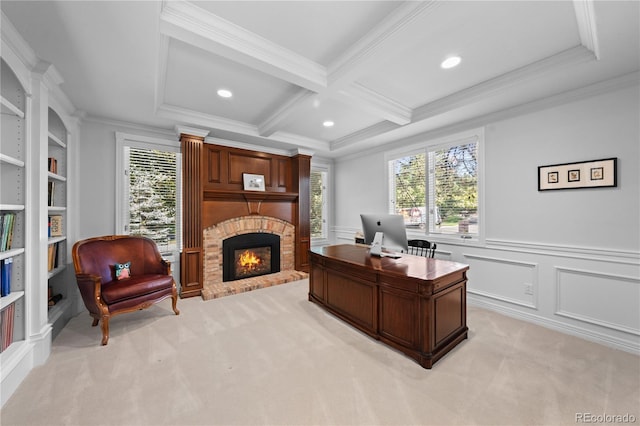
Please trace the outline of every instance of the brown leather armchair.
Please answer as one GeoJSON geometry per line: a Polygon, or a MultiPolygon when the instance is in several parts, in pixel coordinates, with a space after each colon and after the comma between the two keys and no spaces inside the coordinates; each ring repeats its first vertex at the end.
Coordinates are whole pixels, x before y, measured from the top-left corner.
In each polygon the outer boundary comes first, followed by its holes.
{"type": "Polygon", "coordinates": [[[97,326],[102,319],[102,345],[107,345],[109,337],[109,319],[113,316],[146,308],[168,297],[172,297],[172,309],[178,316],[177,301],[177,288],[171,274],[170,263],[162,259],[155,242],[148,238],[140,236],[118,235],[91,238],[76,242],[73,247],[72,253],[77,283],[85,305],[94,320],[92,326],[97,326]],[[130,262],[129,277],[122,279],[116,279],[115,265],[130,262]]]}

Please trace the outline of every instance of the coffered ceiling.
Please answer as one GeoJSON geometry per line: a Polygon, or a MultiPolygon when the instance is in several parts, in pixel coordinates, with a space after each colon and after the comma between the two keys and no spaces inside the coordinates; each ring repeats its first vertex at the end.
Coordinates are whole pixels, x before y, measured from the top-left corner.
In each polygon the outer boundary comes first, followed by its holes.
{"type": "Polygon", "coordinates": [[[638,72],[640,65],[639,3],[634,1],[292,1],[2,1],[0,8],[40,59],[53,63],[63,80],[60,86],[82,116],[172,129],[178,124],[205,130],[213,138],[284,150],[301,148],[329,158],[352,154],[481,116],[589,85],[638,72]],[[452,54],[462,58],[456,68],[442,69],[440,63],[452,54]],[[222,88],[232,91],[232,98],[221,98],[216,92],[222,88]],[[323,127],[325,121],[334,121],[333,127],[323,127]]]}

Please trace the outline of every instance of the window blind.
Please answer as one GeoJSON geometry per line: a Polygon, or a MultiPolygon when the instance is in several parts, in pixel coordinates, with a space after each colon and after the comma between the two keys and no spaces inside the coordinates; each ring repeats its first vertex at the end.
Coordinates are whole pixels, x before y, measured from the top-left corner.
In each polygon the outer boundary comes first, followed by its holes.
{"type": "Polygon", "coordinates": [[[310,229],[312,238],[326,238],[326,186],[326,172],[312,170],[310,176],[310,229]]]}
{"type": "Polygon", "coordinates": [[[180,228],[179,211],[180,207],[179,164],[180,153],[132,147],[127,147],[125,154],[127,166],[128,190],[128,233],[136,235],[142,235],[150,238],[156,242],[160,251],[164,253],[177,250],[180,246],[180,228]]]}

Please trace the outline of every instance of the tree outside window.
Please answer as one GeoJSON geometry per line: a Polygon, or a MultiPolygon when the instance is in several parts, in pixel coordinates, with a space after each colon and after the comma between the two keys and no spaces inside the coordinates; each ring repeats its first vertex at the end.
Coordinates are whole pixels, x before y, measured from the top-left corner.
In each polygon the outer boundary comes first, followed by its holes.
{"type": "Polygon", "coordinates": [[[129,148],[129,166],[128,170],[129,186],[129,234],[145,236],[155,241],[161,252],[176,250],[176,210],[176,190],[177,186],[176,171],[176,153],[147,149],[129,148]]]}
{"type": "Polygon", "coordinates": [[[310,230],[311,238],[327,238],[326,222],[326,178],[327,172],[324,171],[312,170],[310,176],[310,230]]]}
{"type": "Polygon", "coordinates": [[[392,203],[391,211],[404,216],[407,228],[415,228],[427,230],[431,233],[471,235],[478,235],[478,143],[474,141],[470,143],[441,146],[393,159],[389,161],[391,199],[392,203]]]}

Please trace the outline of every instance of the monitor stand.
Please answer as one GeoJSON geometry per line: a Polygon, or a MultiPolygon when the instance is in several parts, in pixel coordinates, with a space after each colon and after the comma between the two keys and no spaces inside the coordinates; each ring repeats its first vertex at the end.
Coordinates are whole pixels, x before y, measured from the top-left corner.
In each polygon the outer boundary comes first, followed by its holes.
{"type": "Polygon", "coordinates": [[[370,255],[375,256],[381,257],[382,255],[382,249],[383,233],[381,232],[376,232],[374,239],[370,247],[370,255]]]}

